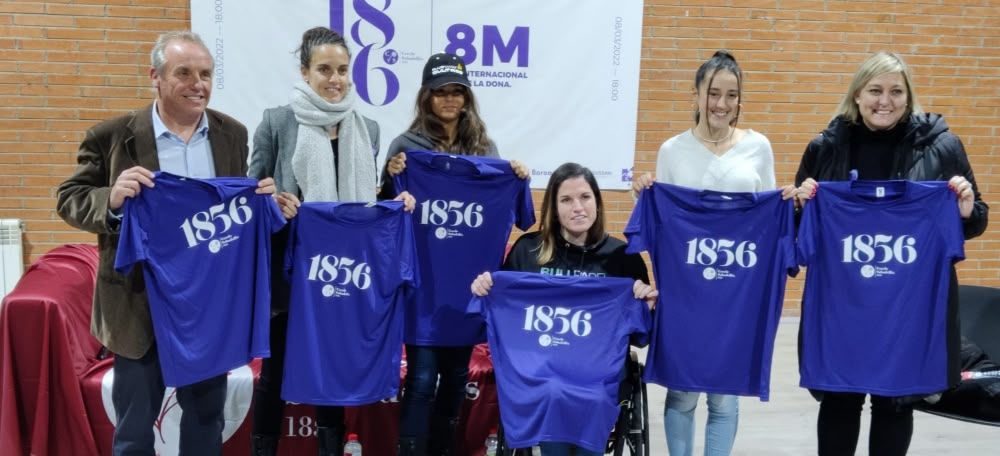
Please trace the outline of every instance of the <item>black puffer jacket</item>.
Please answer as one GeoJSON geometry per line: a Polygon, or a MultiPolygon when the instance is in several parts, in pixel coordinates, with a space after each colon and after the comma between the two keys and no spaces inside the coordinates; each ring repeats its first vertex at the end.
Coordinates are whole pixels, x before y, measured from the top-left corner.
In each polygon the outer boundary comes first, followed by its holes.
{"type": "MultiPolygon", "coordinates": [[[[964,236],[967,240],[985,232],[988,220],[988,206],[981,198],[963,145],[958,137],[950,131],[942,116],[938,114],[911,115],[908,120],[896,127],[905,129],[902,138],[895,146],[891,179],[904,179],[914,181],[926,181],[931,180],[946,181],[956,175],[962,175],[972,184],[975,197],[974,208],[969,218],[962,220],[964,236]]],[[[852,127],[849,121],[839,116],[831,121],[828,127],[809,143],[803,155],[795,180],[797,186],[810,177],[817,181],[849,181],[851,168],[850,136],[852,127]]],[[[949,286],[947,318],[948,370],[949,384],[957,384],[959,380],[959,368],[960,334],[958,316],[958,283],[955,269],[952,265],[949,286]]],[[[897,398],[897,405],[912,404],[923,396],[906,396],[897,398]]],[[[822,392],[810,390],[818,400],[822,392]]]]}
{"type": "MultiPolygon", "coordinates": [[[[938,114],[911,115],[908,121],[898,126],[906,130],[894,153],[892,179],[905,179],[913,181],[947,180],[956,175],[962,175],[972,184],[975,197],[975,204],[971,216],[963,221],[964,236],[967,240],[980,235],[986,230],[988,218],[988,207],[981,197],[963,145],[960,139],[950,131],[942,116],[938,114]]],[[[850,179],[850,122],[839,116],[830,122],[828,127],[809,143],[803,155],[795,180],[797,186],[810,177],[818,181],[841,181],[850,179]]]]}
{"type": "Polygon", "coordinates": [[[604,239],[592,245],[584,247],[573,245],[558,236],[552,260],[544,265],[538,265],[537,256],[541,243],[540,232],[531,232],[523,235],[517,240],[507,256],[502,269],[504,270],[541,273],[551,275],[584,275],[631,278],[649,283],[648,269],[640,254],[625,254],[627,244],[623,241],[606,235],[604,239]]]}

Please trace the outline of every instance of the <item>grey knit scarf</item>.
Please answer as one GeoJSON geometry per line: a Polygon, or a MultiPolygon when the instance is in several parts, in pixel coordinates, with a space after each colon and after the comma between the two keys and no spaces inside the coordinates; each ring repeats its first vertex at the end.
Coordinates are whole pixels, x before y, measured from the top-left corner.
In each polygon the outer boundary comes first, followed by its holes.
{"type": "Polygon", "coordinates": [[[304,80],[294,84],[290,100],[290,105],[299,124],[295,149],[292,159],[292,167],[295,178],[305,201],[333,202],[342,201],[374,201],[377,182],[372,141],[363,117],[354,110],[355,93],[350,89],[339,103],[331,103],[322,98],[304,80]],[[339,164],[336,168],[328,130],[332,125],[338,125],[338,142],[339,164]]]}

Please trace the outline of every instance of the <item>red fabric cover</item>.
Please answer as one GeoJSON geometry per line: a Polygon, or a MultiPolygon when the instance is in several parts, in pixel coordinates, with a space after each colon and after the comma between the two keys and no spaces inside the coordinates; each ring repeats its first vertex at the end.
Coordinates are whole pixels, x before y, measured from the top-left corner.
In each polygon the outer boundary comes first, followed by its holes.
{"type": "Polygon", "coordinates": [[[466,391],[467,395],[460,414],[462,428],[465,432],[459,432],[454,454],[469,456],[485,456],[485,441],[490,431],[497,429],[499,422],[499,410],[495,377],[489,347],[484,343],[476,346],[471,357],[466,391]]]}
{"type": "MultiPolygon", "coordinates": [[[[359,407],[348,407],[345,414],[347,433],[357,433],[366,454],[383,455],[395,454],[398,437],[400,407],[399,396],[393,400],[359,407]]],[[[282,422],[279,456],[290,456],[316,454],[314,409],[311,405],[292,404],[285,407],[285,416],[282,422]]],[[[114,429],[104,409],[101,396],[102,379],[111,367],[110,359],[97,364],[82,380],[82,386],[90,419],[89,426],[98,438],[99,454],[103,456],[111,456],[111,440],[114,429]]],[[[249,454],[250,437],[252,430],[252,410],[233,436],[224,443],[223,456],[241,456],[249,454]]],[[[478,412],[473,404],[478,404],[475,400],[467,399],[463,414],[486,417],[490,410],[478,412]]],[[[260,371],[260,360],[254,360],[250,365],[256,382],[260,371]]],[[[483,455],[483,442],[477,442],[478,446],[472,446],[473,452],[456,454],[483,455]]],[[[479,440],[484,441],[489,428],[470,431],[479,440]],[[482,433],[482,440],[477,437],[482,433]]],[[[485,390],[480,397],[492,395],[495,399],[496,392],[485,390]]],[[[405,374],[405,364],[400,373],[401,385],[405,374]]],[[[476,372],[485,372],[482,368],[476,372]]],[[[497,422],[494,414],[493,423],[497,422]]]]}
{"type": "Polygon", "coordinates": [[[84,403],[89,421],[88,426],[94,435],[98,450],[94,455],[112,455],[112,438],[114,430],[114,426],[109,419],[103,405],[101,391],[101,381],[104,375],[112,368],[114,358],[107,358],[96,363],[86,372],[79,379],[81,389],[84,399],[84,403]]]}
{"type": "Polygon", "coordinates": [[[400,387],[396,397],[382,402],[359,407],[349,407],[345,412],[345,417],[347,432],[357,434],[363,449],[364,453],[376,455],[395,455],[398,438],[401,403],[407,367],[404,348],[402,355],[402,363],[400,371],[400,387]]]}
{"type": "Polygon", "coordinates": [[[30,266],[15,288],[3,301],[0,315],[0,455],[52,455],[97,454],[97,447],[89,425],[79,379],[95,361],[101,346],[89,333],[90,318],[98,257],[96,247],[89,245],[65,245],[52,250],[30,266]]]}
{"type": "MultiPolygon", "coordinates": [[[[65,245],[47,253],[28,269],[15,289],[4,299],[0,317],[0,449],[0,455],[110,455],[114,426],[108,417],[102,398],[102,380],[112,366],[112,359],[97,360],[101,345],[89,332],[94,282],[98,260],[96,247],[89,245],[65,245]]],[[[488,347],[484,343],[475,348],[471,359],[466,401],[463,405],[455,455],[480,456],[485,452],[484,442],[490,429],[495,429],[498,422],[496,386],[488,347]]],[[[357,433],[366,453],[376,455],[394,455],[398,436],[401,393],[396,399],[360,407],[348,407],[346,414],[347,432],[357,433]]],[[[316,454],[314,410],[312,406],[295,404],[286,407],[279,450],[281,456],[316,454]]],[[[223,456],[242,456],[248,454],[252,424],[252,409],[236,432],[224,444],[223,456]]],[[[255,381],[259,375],[261,361],[255,360],[250,365],[255,381]]],[[[402,386],[406,370],[405,355],[399,378],[402,386]]]]}

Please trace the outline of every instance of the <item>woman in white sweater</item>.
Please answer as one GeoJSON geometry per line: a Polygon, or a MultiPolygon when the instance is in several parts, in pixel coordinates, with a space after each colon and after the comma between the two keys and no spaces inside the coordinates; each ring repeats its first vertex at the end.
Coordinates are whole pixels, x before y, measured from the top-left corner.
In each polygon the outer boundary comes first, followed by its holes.
{"type": "MultiPolygon", "coordinates": [[[[696,74],[692,91],[695,102],[695,126],[665,141],[659,150],[656,167],[656,177],[659,181],[691,188],[730,192],[757,192],[774,189],[776,185],[771,144],[765,136],[752,130],[737,128],[741,106],[742,86],[742,73],[734,57],[726,51],[720,50],[700,66],[696,74]]],[[[692,456],[694,443],[694,412],[701,392],[668,389],[664,415],[665,431],[670,456],[692,456]]],[[[738,423],[738,396],[707,393],[708,417],[705,432],[705,456],[727,456],[731,453],[738,423]]],[[[649,174],[638,176],[633,184],[633,191],[637,193],[651,186],[654,180],[649,174]]]]}

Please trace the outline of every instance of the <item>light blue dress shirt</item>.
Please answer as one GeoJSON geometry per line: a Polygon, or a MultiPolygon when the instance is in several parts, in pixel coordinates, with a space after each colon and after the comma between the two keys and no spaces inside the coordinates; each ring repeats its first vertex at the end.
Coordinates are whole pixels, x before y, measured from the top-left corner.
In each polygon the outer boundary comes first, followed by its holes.
{"type": "Polygon", "coordinates": [[[203,113],[199,126],[188,142],[168,129],[158,114],[156,102],[154,101],[153,114],[153,126],[160,166],[160,170],[181,176],[196,178],[211,178],[216,177],[212,153],[208,135],[209,128],[207,120],[207,115],[203,113]]]}
{"type": "MultiPolygon", "coordinates": [[[[216,177],[212,152],[210,143],[208,139],[208,125],[207,116],[204,112],[198,127],[188,143],[168,129],[158,114],[155,100],[152,112],[153,120],[153,125],[160,170],[184,177],[203,178],[211,178],[216,177]]],[[[114,210],[108,209],[109,219],[120,224],[121,218],[121,208],[114,210]]]]}

